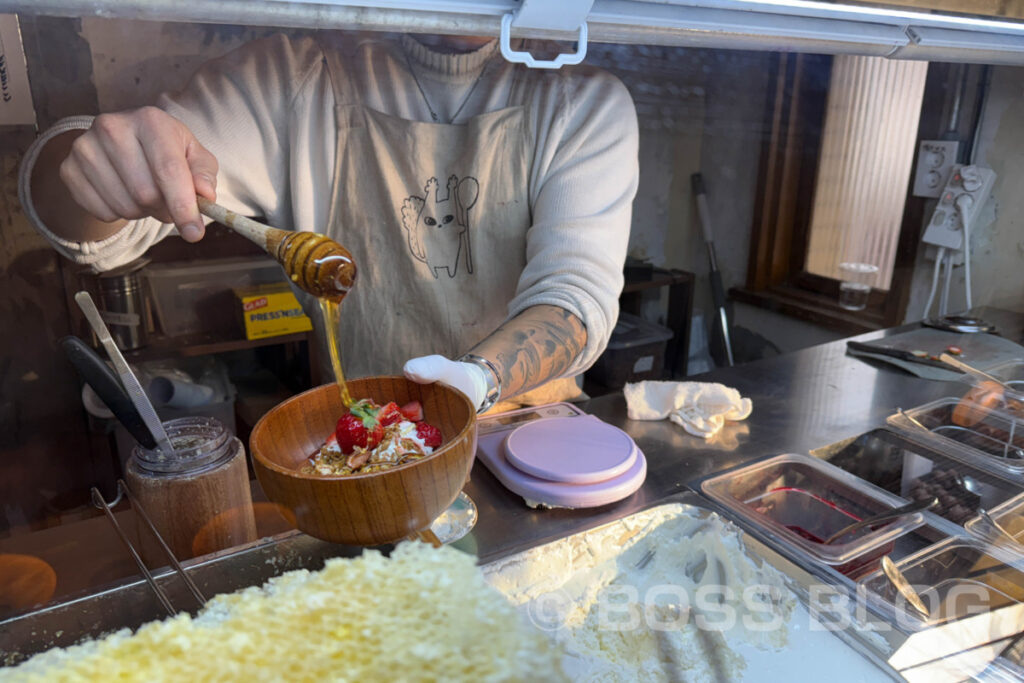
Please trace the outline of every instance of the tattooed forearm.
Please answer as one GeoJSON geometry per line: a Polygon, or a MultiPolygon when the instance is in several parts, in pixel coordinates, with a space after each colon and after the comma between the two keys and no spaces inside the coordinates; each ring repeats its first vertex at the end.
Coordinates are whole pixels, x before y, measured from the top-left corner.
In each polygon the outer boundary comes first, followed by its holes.
{"type": "Polygon", "coordinates": [[[563,308],[546,304],[529,308],[503,325],[470,351],[488,359],[497,367],[502,383],[502,398],[508,398],[530,390],[564,373],[584,349],[587,338],[586,328],[578,317],[563,308]]]}

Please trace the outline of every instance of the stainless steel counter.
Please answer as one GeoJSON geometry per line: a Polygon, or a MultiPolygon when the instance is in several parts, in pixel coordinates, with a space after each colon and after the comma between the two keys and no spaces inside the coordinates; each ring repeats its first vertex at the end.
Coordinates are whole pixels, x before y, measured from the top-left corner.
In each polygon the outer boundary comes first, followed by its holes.
{"type": "MultiPolygon", "coordinates": [[[[732,368],[722,368],[689,379],[718,382],[736,388],[753,402],[753,414],[744,422],[728,424],[711,443],[690,435],[669,421],[641,422],[627,419],[625,400],[621,393],[594,398],[583,406],[584,410],[630,433],[648,460],[648,475],[642,488],[629,499],[603,508],[584,510],[529,510],[520,498],[506,490],[479,462],[473,469],[472,480],[466,490],[480,508],[480,519],[470,538],[463,542],[476,551],[482,562],[629,514],[688,487],[694,480],[767,456],[788,452],[805,453],[886,425],[885,420],[899,408],[910,408],[943,396],[962,396],[964,385],[922,379],[885,363],[847,356],[845,339],[732,368]]],[[[995,324],[1003,336],[1019,343],[1024,339],[1024,315],[993,309],[982,309],[980,315],[995,324]]],[[[854,337],[859,341],[874,340],[919,327],[911,325],[854,337]]]]}
{"type": "MultiPolygon", "coordinates": [[[[753,413],[747,421],[730,424],[710,443],[689,435],[669,421],[639,422],[628,420],[623,395],[615,394],[592,399],[582,408],[631,434],[649,461],[646,482],[638,492],[622,502],[600,508],[580,510],[526,508],[521,498],[509,492],[478,462],[466,490],[479,507],[479,521],[471,534],[455,545],[476,554],[482,563],[619,518],[686,490],[697,479],[766,456],[788,452],[804,453],[880,427],[897,408],[909,408],[942,396],[962,394],[964,386],[920,379],[886,364],[846,356],[845,339],[733,368],[720,369],[692,379],[719,382],[734,387],[753,401],[753,413]]],[[[135,626],[164,614],[144,583],[137,581],[96,595],[50,607],[33,614],[0,621],[0,654],[15,660],[46,647],[71,644],[81,635],[95,635],[116,627],[135,626]],[[118,596],[130,598],[132,609],[125,611],[109,609],[118,596]]],[[[330,545],[296,532],[186,564],[207,596],[258,582],[296,567],[319,568],[326,557],[354,554],[358,550],[330,545]]],[[[1005,337],[1020,342],[1024,336],[1024,315],[984,309],[982,315],[997,325],[1005,337]]],[[[158,578],[173,594],[182,595],[173,576],[163,571],[158,578]]],[[[863,341],[895,334],[911,326],[856,337],[863,341]]],[[[186,599],[181,604],[182,609],[195,609],[186,599]]]]}

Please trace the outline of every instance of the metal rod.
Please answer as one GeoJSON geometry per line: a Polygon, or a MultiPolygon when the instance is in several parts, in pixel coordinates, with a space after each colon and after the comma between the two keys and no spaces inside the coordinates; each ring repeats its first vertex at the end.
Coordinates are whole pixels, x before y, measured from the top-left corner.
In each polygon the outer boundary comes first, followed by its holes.
{"type": "Polygon", "coordinates": [[[958,439],[953,436],[948,437],[965,445],[982,451],[993,458],[1000,458],[1016,460],[1021,460],[1024,456],[1019,448],[1009,441],[1005,441],[970,428],[954,425],[940,425],[931,430],[934,434],[944,435],[948,432],[968,435],[962,439],[958,439]]]}
{"type": "Polygon", "coordinates": [[[724,307],[719,308],[720,323],[723,331],[723,342],[726,354],[727,361],[730,367],[734,365],[734,357],[731,342],[731,338],[728,331],[729,327],[728,319],[726,311],[724,307]]]}
{"type": "MultiPolygon", "coordinates": [[[[294,2],[231,0],[0,0],[0,12],[33,15],[118,18],[140,20],[303,28],[316,30],[349,29],[461,35],[499,35],[502,16],[518,8],[517,2],[456,2],[412,1],[386,7],[333,4],[318,2],[294,2]]],[[[586,22],[593,42],[678,45],[697,47],[741,47],[747,49],[778,49],[784,42],[786,49],[825,53],[887,55],[912,43],[903,26],[836,19],[799,16],[782,17],[768,12],[730,11],[708,8],[655,5],[652,17],[625,14],[614,4],[605,9],[595,5],[586,22]]],[[[512,27],[512,37],[575,40],[576,32],[512,27]]],[[[1024,56],[1009,53],[1007,58],[1024,63],[1024,56]]]]}
{"type": "MultiPolygon", "coordinates": [[[[173,0],[3,0],[0,8],[45,14],[65,14],[107,16],[131,16],[162,19],[167,14],[179,20],[196,21],[199,16],[217,16],[235,23],[256,23],[268,16],[311,19],[344,16],[352,21],[363,16],[360,25],[379,19],[377,15],[406,16],[413,14],[441,15],[454,24],[469,19],[491,19],[495,24],[495,31],[502,15],[516,10],[519,4],[514,0],[479,2],[458,0],[364,0],[343,5],[323,2],[288,2],[270,1],[255,3],[244,0],[194,0],[186,4],[173,0]]],[[[588,23],[629,26],[642,25],[653,29],[674,27],[680,17],[709,15],[717,18],[720,32],[728,29],[730,16],[750,31],[751,16],[762,21],[773,18],[780,29],[786,28],[785,18],[860,28],[864,26],[885,27],[901,30],[911,27],[943,28],[968,32],[1023,35],[1024,27],[1018,22],[1001,17],[969,17],[942,12],[930,12],[908,8],[885,8],[830,2],[781,3],[752,0],[679,0],[657,3],[646,14],[642,6],[628,13],[616,4],[597,0],[588,14],[588,23]]],[[[560,31],[567,38],[572,38],[576,31],[560,31]]]]}
{"type": "MultiPolygon", "coordinates": [[[[158,586],[154,578],[137,551],[119,524],[110,508],[97,488],[93,487],[91,491],[93,504],[104,511],[118,535],[135,561],[141,573],[160,601],[170,616],[174,616],[176,612],[163,590],[158,586]]],[[[126,488],[122,489],[122,481],[118,480],[119,497],[126,488]]]]}
{"type": "Polygon", "coordinates": [[[131,504],[134,510],[145,522],[168,558],[171,565],[185,583],[192,594],[202,606],[206,603],[206,599],[195,584],[182,567],[171,550],[167,545],[148,516],[131,491],[122,480],[118,480],[118,485],[123,488],[125,495],[131,504]]]}
{"type": "Polygon", "coordinates": [[[1009,449],[1011,448],[1014,441],[1014,434],[1017,421],[1015,419],[1011,421],[1011,426],[1009,436],[1007,440],[1003,455],[1004,459],[1009,458],[1009,449]]]}
{"type": "Polygon", "coordinates": [[[954,68],[956,75],[955,79],[957,83],[948,123],[947,124],[947,133],[951,134],[957,139],[959,139],[959,123],[962,97],[966,86],[967,71],[963,64],[957,64],[954,68]]]}
{"type": "Polygon", "coordinates": [[[713,304],[717,308],[718,320],[723,348],[728,366],[733,366],[735,362],[732,348],[730,330],[726,306],[726,296],[720,271],[718,267],[709,207],[707,203],[705,186],[701,173],[691,174],[691,184],[709,260],[709,278],[712,291],[713,304]]]}

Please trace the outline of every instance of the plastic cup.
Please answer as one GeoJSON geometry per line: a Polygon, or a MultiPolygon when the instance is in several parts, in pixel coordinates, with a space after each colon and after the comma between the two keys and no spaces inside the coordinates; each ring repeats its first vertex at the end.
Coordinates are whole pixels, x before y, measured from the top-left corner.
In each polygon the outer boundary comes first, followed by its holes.
{"type": "Polygon", "coordinates": [[[853,311],[858,311],[866,308],[869,295],[879,269],[873,264],[854,262],[839,263],[839,268],[841,276],[839,299],[839,304],[842,309],[853,311]]]}

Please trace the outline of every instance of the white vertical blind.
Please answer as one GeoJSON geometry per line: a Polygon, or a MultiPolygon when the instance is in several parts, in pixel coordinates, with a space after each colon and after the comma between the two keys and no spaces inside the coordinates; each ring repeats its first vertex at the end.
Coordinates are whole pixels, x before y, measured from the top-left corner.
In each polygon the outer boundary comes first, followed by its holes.
{"type": "Polygon", "coordinates": [[[871,263],[879,268],[875,288],[889,289],[915,147],[928,62],[893,61],[878,57],[836,56],[833,65],[812,214],[806,268],[811,274],[839,278],[838,264],[842,262],[871,263]]]}

